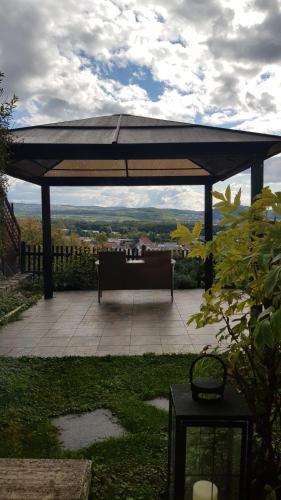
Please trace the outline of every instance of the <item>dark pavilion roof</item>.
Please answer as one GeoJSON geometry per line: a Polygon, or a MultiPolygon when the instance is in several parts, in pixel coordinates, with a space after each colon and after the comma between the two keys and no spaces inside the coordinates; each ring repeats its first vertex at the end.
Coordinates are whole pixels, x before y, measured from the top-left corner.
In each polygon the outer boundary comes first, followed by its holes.
{"type": "Polygon", "coordinates": [[[204,184],[225,179],[262,161],[281,152],[281,137],[279,136],[212,127],[122,114],[20,128],[12,130],[13,141],[11,155],[7,170],[9,175],[39,184],[60,185],[135,185],[158,184],[204,184]]]}

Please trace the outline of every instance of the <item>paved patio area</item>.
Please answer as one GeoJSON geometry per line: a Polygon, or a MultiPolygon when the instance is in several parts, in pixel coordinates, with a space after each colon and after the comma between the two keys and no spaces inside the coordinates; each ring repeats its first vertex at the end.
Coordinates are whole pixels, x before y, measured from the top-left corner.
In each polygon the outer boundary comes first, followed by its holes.
{"type": "Polygon", "coordinates": [[[57,292],[54,299],[46,301],[42,299],[37,304],[22,314],[22,319],[8,324],[0,329],[0,355],[16,357],[23,356],[53,357],[72,356],[97,356],[125,354],[137,355],[149,352],[160,353],[172,353],[199,352],[206,344],[217,346],[215,335],[218,330],[218,325],[211,325],[197,330],[194,325],[186,327],[186,321],[190,315],[199,310],[203,290],[175,290],[174,303],[171,303],[169,291],[124,291],[104,292],[101,305],[97,303],[97,291],[57,292]]]}

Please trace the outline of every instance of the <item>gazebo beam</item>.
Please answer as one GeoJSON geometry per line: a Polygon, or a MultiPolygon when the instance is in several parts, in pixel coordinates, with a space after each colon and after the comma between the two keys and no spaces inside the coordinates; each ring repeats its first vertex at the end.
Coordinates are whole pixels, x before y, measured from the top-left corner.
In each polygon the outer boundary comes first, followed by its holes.
{"type": "Polygon", "coordinates": [[[43,267],[44,289],[44,298],[47,299],[53,298],[53,288],[52,265],[52,253],[51,230],[51,223],[50,200],[50,188],[47,184],[41,187],[42,211],[42,219],[43,241],[43,267]]]}
{"type": "MultiPolygon", "coordinates": [[[[212,197],[212,184],[210,183],[205,185],[205,207],[204,218],[205,238],[205,242],[213,240],[213,220],[212,197]]],[[[213,282],[213,264],[212,257],[209,257],[205,263],[205,290],[208,290],[212,286],[213,282]]]]}
{"type": "Polygon", "coordinates": [[[52,177],[40,179],[41,185],[56,186],[93,186],[91,187],[100,186],[141,186],[186,185],[188,179],[188,185],[203,185],[214,181],[213,177],[207,176],[175,176],[173,177],[169,176],[159,177],[98,177],[94,178],[76,177],[71,178],[63,177],[52,177]]]}
{"type": "MultiPolygon", "coordinates": [[[[82,160],[99,159],[172,159],[194,158],[207,159],[214,156],[220,158],[224,156],[236,157],[238,151],[241,159],[238,163],[244,163],[242,158],[248,159],[259,156],[263,158],[267,157],[267,153],[274,144],[274,141],[243,142],[239,141],[214,142],[210,141],[204,142],[170,142],[167,135],[167,141],[154,143],[153,142],[117,144],[94,144],[90,142],[80,143],[61,143],[46,139],[46,143],[29,142],[19,142],[13,143],[12,149],[14,162],[23,158],[32,160],[37,158],[41,160],[46,159],[82,160]]],[[[228,170],[224,168],[226,176],[228,170]]],[[[235,164],[231,167],[235,169],[235,164]]]]}
{"type": "Polygon", "coordinates": [[[252,164],[251,171],[251,203],[253,203],[257,195],[260,194],[263,188],[264,180],[264,162],[260,162],[253,165],[252,164]]]}

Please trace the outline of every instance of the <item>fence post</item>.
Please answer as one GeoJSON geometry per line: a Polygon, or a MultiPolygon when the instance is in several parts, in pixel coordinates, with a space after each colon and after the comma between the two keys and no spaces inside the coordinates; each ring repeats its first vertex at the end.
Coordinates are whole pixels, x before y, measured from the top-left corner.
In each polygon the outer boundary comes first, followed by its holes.
{"type": "Polygon", "coordinates": [[[25,273],[26,272],[25,267],[26,249],[26,243],[23,241],[21,241],[20,254],[20,265],[21,273],[25,273]]]}

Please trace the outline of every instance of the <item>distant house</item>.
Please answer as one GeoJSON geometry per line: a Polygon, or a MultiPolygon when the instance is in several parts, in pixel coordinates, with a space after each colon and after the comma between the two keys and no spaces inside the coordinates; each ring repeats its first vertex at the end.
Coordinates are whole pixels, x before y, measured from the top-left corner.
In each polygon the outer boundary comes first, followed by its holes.
{"type": "Polygon", "coordinates": [[[144,246],[147,250],[157,250],[158,248],[158,244],[151,241],[147,236],[144,235],[140,237],[139,240],[135,246],[140,252],[144,246]]]}
{"type": "Polygon", "coordinates": [[[132,239],[122,239],[118,238],[120,239],[110,239],[106,242],[103,245],[104,248],[113,249],[120,249],[133,248],[134,244],[134,240],[132,239]]]}
{"type": "Polygon", "coordinates": [[[108,249],[112,249],[119,248],[119,244],[118,240],[109,240],[105,242],[104,241],[103,248],[108,249]]]}
{"type": "Polygon", "coordinates": [[[177,244],[176,242],[168,242],[170,241],[166,242],[158,243],[158,248],[162,250],[168,250],[175,251],[182,248],[182,246],[177,244]]]}

